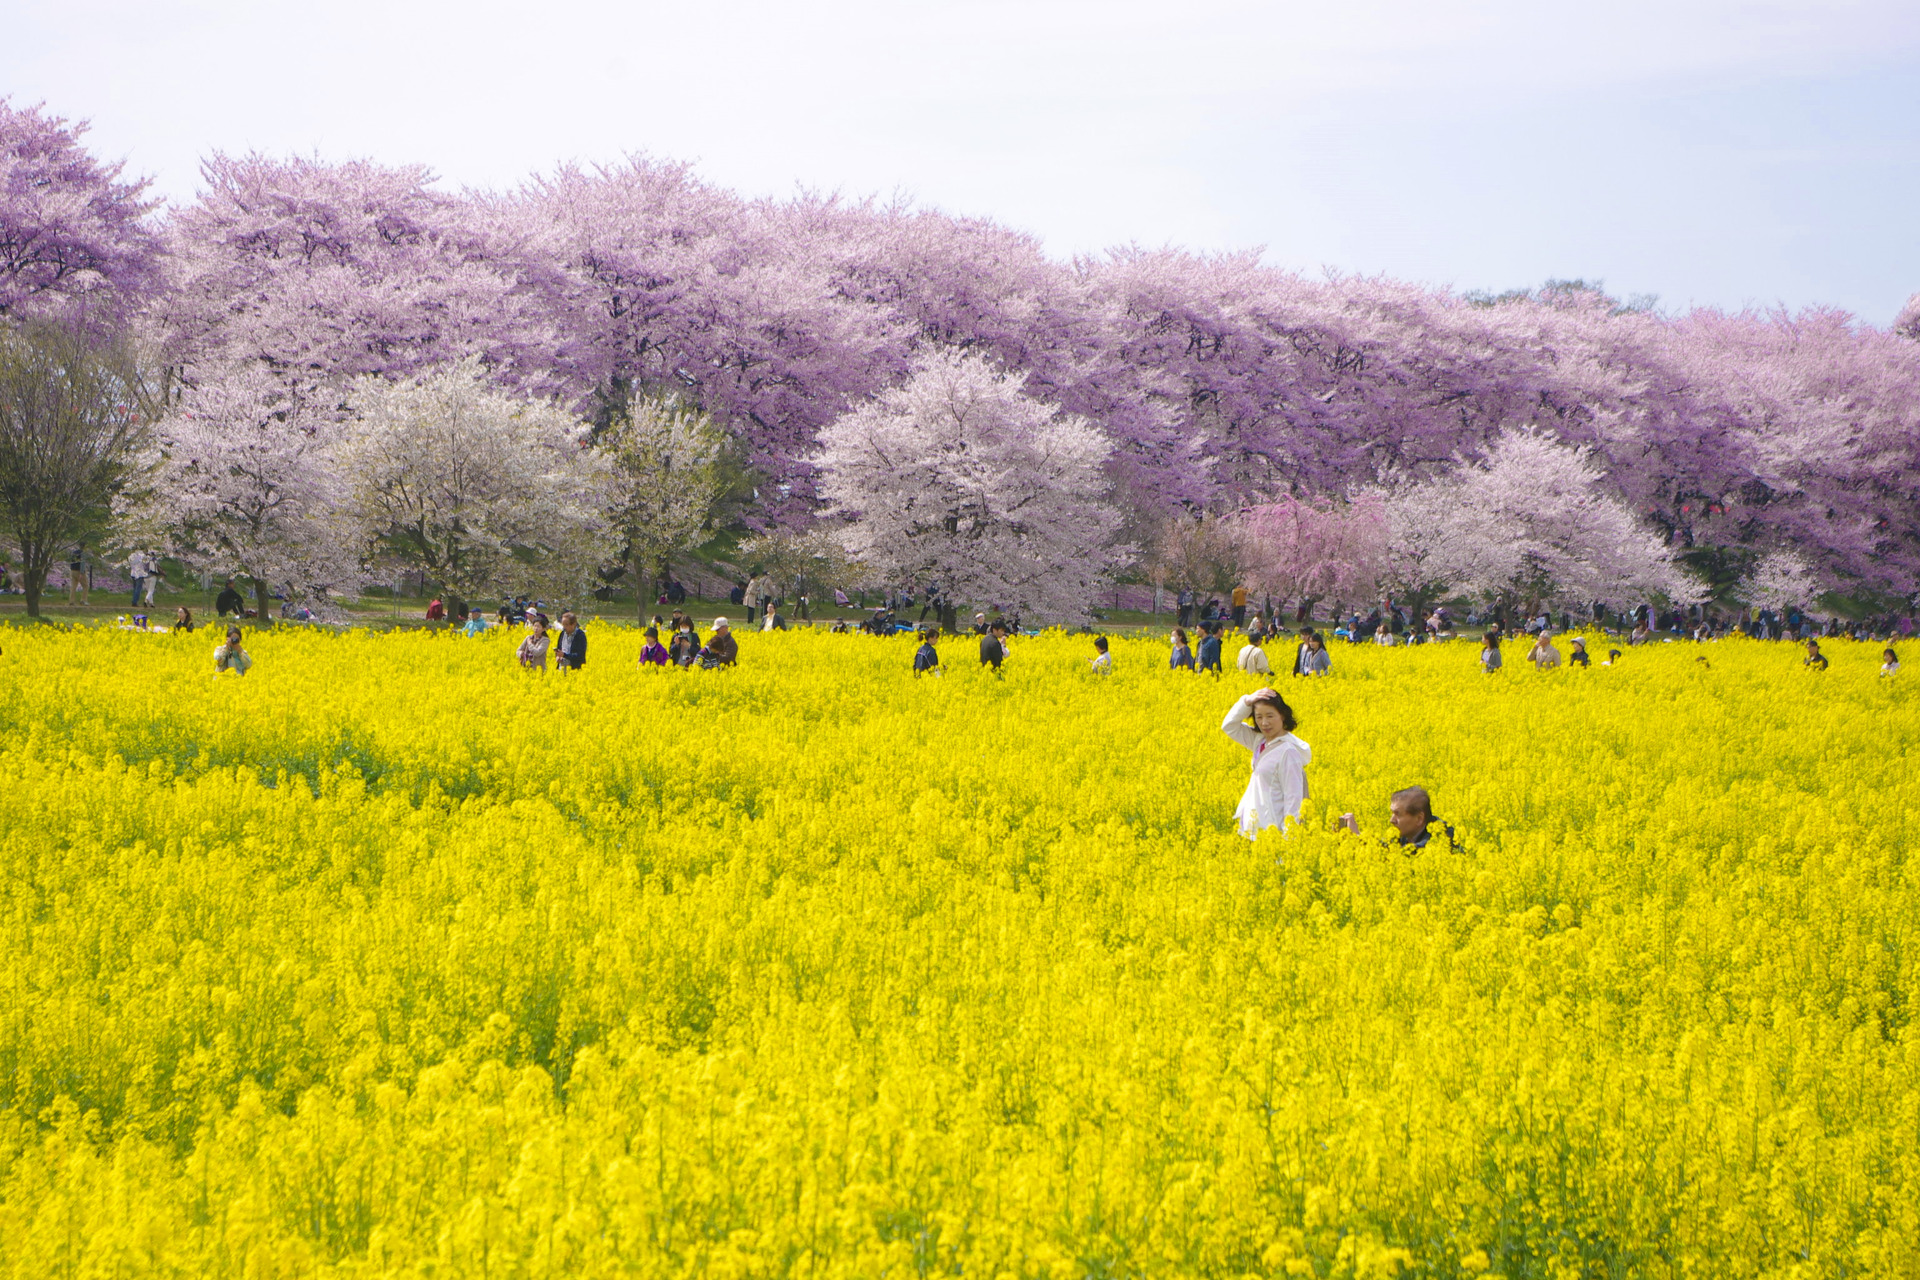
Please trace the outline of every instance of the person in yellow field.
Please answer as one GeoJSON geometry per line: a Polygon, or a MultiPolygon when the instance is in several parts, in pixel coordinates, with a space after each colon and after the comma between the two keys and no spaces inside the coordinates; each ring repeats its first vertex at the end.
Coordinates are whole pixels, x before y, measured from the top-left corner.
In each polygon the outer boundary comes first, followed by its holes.
{"type": "Polygon", "coordinates": [[[1246,620],[1247,602],[1247,589],[1243,586],[1237,585],[1233,588],[1231,597],[1232,619],[1236,627],[1243,626],[1246,620]]]}
{"type": "Polygon", "coordinates": [[[224,643],[216,648],[213,655],[216,674],[231,672],[244,677],[253,664],[252,656],[244,649],[241,630],[236,626],[228,629],[224,643]]]}
{"type": "Polygon", "coordinates": [[[1536,642],[1528,656],[1538,670],[1546,670],[1561,666],[1561,654],[1557,647],[1553,645],[1551,633],[1542,628],[1537,637],[1536,642]]]}

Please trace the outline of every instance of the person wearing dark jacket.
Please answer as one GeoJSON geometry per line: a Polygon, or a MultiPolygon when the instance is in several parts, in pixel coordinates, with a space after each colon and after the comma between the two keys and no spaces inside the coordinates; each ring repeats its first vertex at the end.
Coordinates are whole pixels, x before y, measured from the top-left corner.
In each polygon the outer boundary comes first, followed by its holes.
{"type": "Polygon", "coordinates": [[[557,666],[560,671],[577,670],[583,668],[587,652],[587,634],[578,627],[576,614],[567,610],[561,614],[561,633],[557,647],[557,666]]]}
{"type": "Polygon", "coordinates": [[[716,618],[704,651],[706,665],[730,667],[736,664],[738,651],[737,642],[731,632],[727,619],[716,618]]]}
{"type": "Polygon", "coordinates": [[[220,618],[230,614],[236,617],[244,616],[245,604],[244,598],[234,587],[233,580],[229,578],[215,600],[215,615],[220,618]]]}
{"type": "Polygon", "coordinates": [[[1217,677],[1221,671],[1222,642],[1220,624],[1210,622],[1205,626],[1198,650],[1197,661],[1198,671],[1212,671],[1217,677]]]}
{"type": "MultiPolygon", "coordinates": [[[[1410,854],[1427,847],[1434,832],[1429,829],[1437,825],[1446,838],[1450,849],[1459,848],[1453,828],[1433,815],[1431,798],[1424,787],[1413,786],[1394,792],[1390,798],[1389,820],[1395,834],[1382,841],[1389,846],[1410,854]]],[[[1339,826],[1356,835],[1360,832],[1354,813],[1341,815],[1339,826]]]]}
{"type": "Polygon", "coordinates": [[[938,627],[926,627],[921,630],[922,641],[914,656],[913,669],[915,675],[928,674],[939,674],[941,669],[935,643],[938,636],[938,627]]]}
{"type": "Polygon", "coordinates": [[[1309,647],[1310,642],[1316,633],[1312,627],[1304,627],[1300,632],[1291,674],[1297,676],[1308,674],[1305,665],[1305,660],[1309,647]]]}
{"type": "Polygon", "coordinates": [[[1003,642],[1005,627],[1001,622],[995,621],[987,630],[980,643],[980,660],[983,665],[990,665],[998,672],[1005,657],[1005,650],[1003,642]]]}

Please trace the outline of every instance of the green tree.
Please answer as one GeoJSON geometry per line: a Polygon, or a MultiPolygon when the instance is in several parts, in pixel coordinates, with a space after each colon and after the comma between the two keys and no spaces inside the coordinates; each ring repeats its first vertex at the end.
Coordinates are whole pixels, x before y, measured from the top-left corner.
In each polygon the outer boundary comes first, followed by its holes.
{"type": "Polygon", "coordinates": [[[29,616],[37,617],[48,574],[57,556],[106,521],[110,499],[127,474],[151,416],[150,387],[134,348],[122,339],[100,337],[51,322],[31,321],[0,327],[0,524],[18,554],[29,616]]]}

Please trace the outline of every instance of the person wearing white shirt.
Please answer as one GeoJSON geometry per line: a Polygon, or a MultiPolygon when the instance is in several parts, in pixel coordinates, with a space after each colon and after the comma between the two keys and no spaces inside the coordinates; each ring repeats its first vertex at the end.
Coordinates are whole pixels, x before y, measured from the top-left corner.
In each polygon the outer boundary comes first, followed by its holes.
{"type": "Polygon", "coordinates": [[[1311,747],[1292,733],[1298,724],[1294,713],[1277,691],[1269,687],[1237,699],[1223,720],[1222,731],[1252,752],[1252,775],[1234,814],[1240,833],[1251,839],[1266,827],[1282,827],[1289,821],[1298,819],[1303,801],[1310,795],[1304,769],[1311,759],[1311,747]]]}
{"type": "Polygon", "coordinates": [[[1270,675],[1272,669],[1262,646],[1262,638],[1257,634],[1249,634],[1247,641],[1237,656],[1237,666],[1241,671],[1249,674],[1270,675]]]}
{"type": "Polygon", "coordinates": [[[127,567],[132,583],[131,605],[138,608],[143,602],[146,591],[147,578],[152,570],[147,552],[136,550],[128,556],[127,567]]]}

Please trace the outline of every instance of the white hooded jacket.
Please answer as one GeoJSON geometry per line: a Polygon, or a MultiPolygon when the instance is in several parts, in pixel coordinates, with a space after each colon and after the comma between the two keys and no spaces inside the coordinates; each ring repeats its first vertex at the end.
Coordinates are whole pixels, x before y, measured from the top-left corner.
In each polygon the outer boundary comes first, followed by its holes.
{"type": "Polygon", "coordinates": [[[1252,775],[1234,814],[1241,833],[1251,838],[1266,826],[1284,827],[1286,819],[1298,819],[1302,803],[1309,793],[1304,769],[1311,759],[1311,746],[1289,732],[1269,742],[1245,722],[1252,714],[1252,694],[1238,699],[1223,720],[1222,731],[1253,753],[1252,775]]]}

